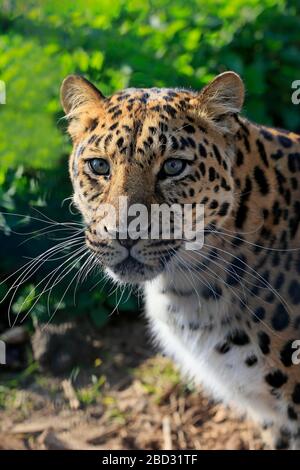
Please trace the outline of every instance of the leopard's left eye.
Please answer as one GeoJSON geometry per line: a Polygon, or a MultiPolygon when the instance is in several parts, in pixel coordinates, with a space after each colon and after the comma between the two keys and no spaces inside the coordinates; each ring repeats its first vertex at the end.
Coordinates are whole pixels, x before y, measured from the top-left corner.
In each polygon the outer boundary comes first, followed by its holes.
{"type": "Polygon", "coordinates": [[[163,166],[161,170],[161,176],[168,177],[178,176],[181,172],[182,173],[186,166],[186,162],[184,160],[172,158],[165,161],[163,166]]]}

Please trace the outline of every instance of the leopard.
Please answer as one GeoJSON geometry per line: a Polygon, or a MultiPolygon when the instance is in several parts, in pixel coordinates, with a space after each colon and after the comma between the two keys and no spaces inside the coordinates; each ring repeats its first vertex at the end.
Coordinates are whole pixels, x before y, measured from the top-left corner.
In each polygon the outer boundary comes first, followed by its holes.
{"type": "MultiPolygon", "coordinates": [[[[74,190],[72,198],[83,218],[86,248],[95,256],[95,262],[118,285],[135,286],[143,292],[144,316],[154,343],[180,367],[182,374],[217,400],[257,423],[265,437],[267,449],[300,449],[300,379],[299,350],[300,324],[300,136],[296,133],[252,122],[241,114],[245,98],[245,86],[241,76],[232,71],[224,71],[199,90],[180,88],[126,88],[107,97],[94,85],[81,75],[67,76],[61,85],[61,101],[73,146],[69,161],[69,172],[74,190]],[[196,205],[204,206],[203,247],[188,251],[186,237],[169,238],[123,237],[106,221],[104,233],[98,230],[103,217],[98,210],[103,204],[110,204],[118,212],[121,196],[126,196],[130,204],[142,204],[149,209],[154,204],[190,204],[194,224],[196,205]]],[[[151,223],[143,230],[149,233],[151,223]]]]}

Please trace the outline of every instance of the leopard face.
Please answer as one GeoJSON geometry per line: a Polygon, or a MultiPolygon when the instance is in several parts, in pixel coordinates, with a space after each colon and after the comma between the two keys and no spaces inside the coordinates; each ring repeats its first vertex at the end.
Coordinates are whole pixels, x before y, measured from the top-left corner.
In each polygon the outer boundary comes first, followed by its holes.
{"type": "Polygon", "coordinates": [[[128,88],[106,99],[89,81],[77,76],[68,76],[63,83],[61,93],[62,103],[69,122],[69,131],[74,145],[70,160],[69,170],[74,189],[74,201],[81,212],[86,225],[86,244],[112,277],[122,282],[138,283],[152,279],[175,262],[177,251],[185,249],[186,239],[172,237],[174,221],[170,221],[170,238],[150,238],[151,225],[150,221],[142,228],[150,236],[133,240],[128,237],[120,237],[110,224],[109,220],[103,223],[103,214],[99,209],[106,203],[115,208],[118,217],[120,206],[120,196],[126,196],[129,207],[133,204],[143,204],[150,211],[154,204],[180,205],[191,204],[193,209],[192,216],[195,225],[195,208],[197,204],[204,204],[204,226],[220,226],[229,217],[235,202],[231,168],[233,157],[232,141],[236,126],[236,115],[242,106],[244,91],[241,79],[231,71],[219,76],[200,92],[177,89],[142,89],[128,88]],[[100,224],[103,230],[99,231],[100,224]]]}

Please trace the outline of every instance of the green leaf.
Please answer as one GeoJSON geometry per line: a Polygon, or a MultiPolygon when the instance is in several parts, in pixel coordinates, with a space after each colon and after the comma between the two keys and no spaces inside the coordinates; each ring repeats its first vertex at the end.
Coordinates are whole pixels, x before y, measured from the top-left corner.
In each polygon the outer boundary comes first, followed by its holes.
{"type": "Polygon", "coordinates": [[[24,287],[19,295],[17,299],[12,305],[12,309],[13,313],[17,314],[22,313],[28,310],[32,305],[35,299],[35,296],[36,292],[35,287],[33,284],[29,284],[24,287]]]}

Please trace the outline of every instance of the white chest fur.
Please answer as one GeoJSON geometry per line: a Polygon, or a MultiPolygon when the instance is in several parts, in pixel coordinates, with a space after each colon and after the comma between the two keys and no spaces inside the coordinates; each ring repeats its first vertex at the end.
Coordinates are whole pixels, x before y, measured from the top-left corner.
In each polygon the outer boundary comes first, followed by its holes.
{"type": "Polygon", "coordinates": [[[183,372],[197,383],[201,383],[211,392],[215,398],[220,399],[229,404],[234,403],[235,408],[243,412],[248,411],[257,420],[273,419],[273,407],[263,385],[264,360],[256,344],[251,341],[243,347],[233,347],[225,354],[219,353],[217,347],[225,343],[227,337],[234,329],[241,328],[236,322],[226,292],[221,299],[203,300],[199,286],[192,284],[179,275],[171,283],[167,276],[162,275],[154,281],[147,284],[145,289],[146,303],[146,313],[154,338],[168,355],[172,357],[181,368],[183,372]],[[245,361],[252,356],[258,357],[258,362],[254,368],[247,366],[245,361]]]}

